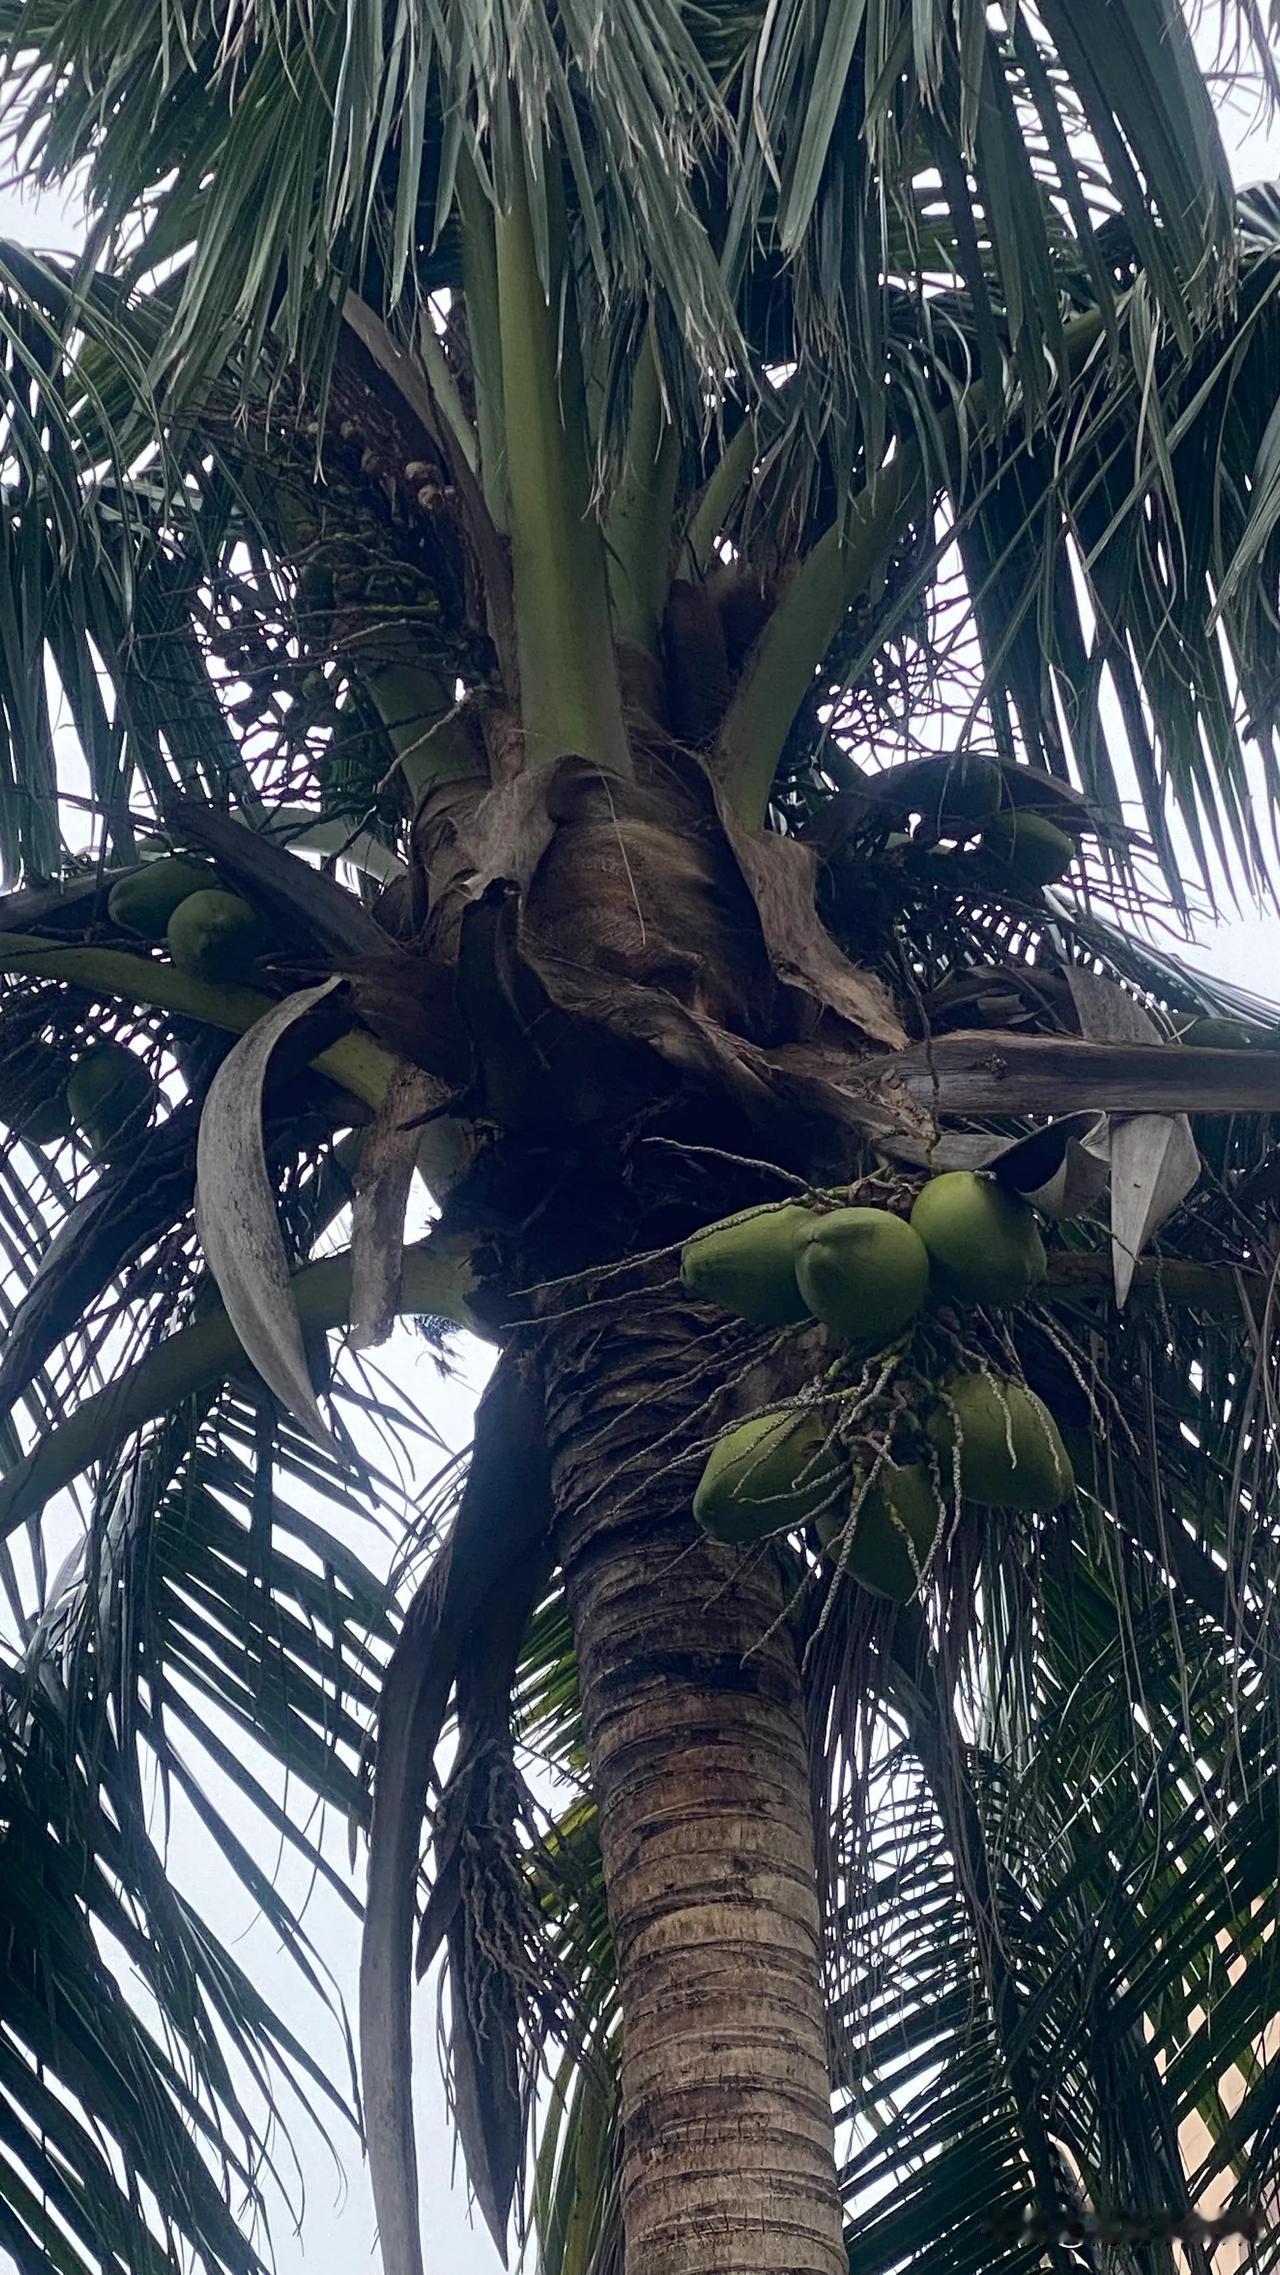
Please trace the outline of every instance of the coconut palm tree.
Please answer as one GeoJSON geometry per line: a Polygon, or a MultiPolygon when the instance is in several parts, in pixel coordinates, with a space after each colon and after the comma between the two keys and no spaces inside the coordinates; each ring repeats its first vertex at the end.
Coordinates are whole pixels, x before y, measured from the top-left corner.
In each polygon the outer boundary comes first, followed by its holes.
{"type": "MultiPolygon", "coordinates": [[[[1232,192],[1206,78],[1176,0],[894,0],[209,7],[0,0],[12,147],[45,180],[81,170],[95,227],[82,263],[3,252],[0,676],[4,1349],[4,1801],[0,2243],[23,2267],[255,2269],[278,2111],[351,2098],[166,1875],[156,1796],[180,1794],[322,1999],[323,1970],[261,1855],[282,1840],[349,1897],[314,1810],[333,1805],[369,1836],[359,2020],[363,2117],[387,2275],[423,2266],[409,2067],[413,1967],[444,1966],[454,2112],[471,2185],[495,2238],[526,2235],[560,2275],[946,2268],[1205,2268],[1224,2236],[1267,2229],[1280,2091],[1274,2048],[1277,1465],[1273,1281],[1280,1017],[1184,970],[1166,944],[1199,892],[1264,885],[1276,809],[1280,207],[1232,192]],[[714,1219],[785,1199],[908,1211],[925,1179],[957,1168],[1048,1224],[1048,1273],[1014,1310],[953,1298],[869,1354],[808,1320],[756,1325],[681,1282],[681,1245],[714,1219]],[[874,1572],[858,1547],[865,1497],[956,1368],[1037,1392],[1075,1462],[1056,1507],[986,1507],[930,1454],[936,1520],[874,1572]],[[706,1537],[690,1504],[719,1431],[795,1403],[824,1418],[829,1553],[799,1520],[746,1547],[706,1537]],[[417,1414],[362,1358],[399,1316],[479,1331],[498,1352],[465,1472],[439,1471],[417,1414]],[[358,1528],[373,1507],[400,1530],[390,1586],[358,1528]],[[436,1211],[425,1239],[403,1233],[415,1174],[436,1211]],[[72,1486],[84,1535],[50,1579],[72,1486]]],[[[1271,69],[1255,8],[1223,24],[1232,68],[1271,69]]]]}

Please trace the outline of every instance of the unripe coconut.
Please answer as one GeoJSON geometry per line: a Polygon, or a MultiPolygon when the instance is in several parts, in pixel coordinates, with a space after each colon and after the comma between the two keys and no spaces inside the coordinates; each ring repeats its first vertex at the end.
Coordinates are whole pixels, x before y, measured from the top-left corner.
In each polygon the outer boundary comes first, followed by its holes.
{"type": "Polygon", "coordinates": [[[707,1226],[686,1242],[681,1255],[681,1281],[686,1292],[700,1300],[717,1303],[760,1326],[778,1327],[806,1318],[808,1309],[795,1281],[795,1249],[797,1236],[812,1220],[812,1212],[798,1202],[749,1210],[707,1226]]]}
{"type": "Polygon", "coordinates": [[[848,1511],[838,1508],[819,1516],[816,1530],[828,1558],[870,1592],[900,1603],[909,1601],[918,1589],[919,1579],[937,1539],[946,1511],[928,1467],[921,1463],[899,1465],[886,1462],[860,1506],[847,1549],[841,1533],[848,1511]]]}
{"type": "Polygon", "coordinates": [[[268,943],[266,931],[250,904],[234,893],[215,889],[197,891],[184,898],[169,919],[166,935],[169,952],[176,967],[189,975],[211,982],[241,982],[252,978],[255,960],[264,953],[268,943]]]}
{"type": "Polygon", "coordinates": [[[816,1410],[792,1410],[750,1417],[721,1436],[711,1450],[694,1495],[693,1513],[703,1531],[718,1541],[744,1545],[813,1520],[835,1487],[840,1457],[835,1449],[826,1450],[827,1427],[816,1410]]]}
{"type": "Polygon", "coordinates": [[[969,837],[999,809],[1003,790],[1003,776],[999,765],[977,753],[967,752],[917,765],[912,776],[912,804],[943,836],[969,837]]]}
{"type": "Polygon", "coordinates": [[[60,1053],[49,1043],[35,1038],[0,1063],[0,1122],[29,1144],[50,1145],[69,1135],[71,1124],[66,1102],[67,1065],[60,1053]]]}
{"type": "Polygon", "coordinates": [[[929,1259],[920,1237],[905,1220],[883,1209],[852,1207],[811,1218],[795,1244],[795,1274],[801,1295],[810,1311],[837,1335],[872,1350],[902,1331],[920,1309],[928,1291],[929,1259]]]}
{"type": "Polygon", "coordinates": [[[977,1502],[1029,1510],[1047,1510],[1055,1507],[1074,1490],[1073,1467],[1052,1413],[1036,1395],[1017,1381],[981,1372],[954,1373],[942,1384],[942,1397],[927,1419],[928,1434],[938,1451],[945,1478],[958,1441],[961,1494],[977,1502]]]}
{"type": "Polygon", "coordinates": [[[1022,884],[1037,888],[1054,883],[1066,875],[1077,855],[1073,839],[1042,815],[1005,808],[984,825],[981,841],[983,851],[1007,869],[1022,884]]]}
{"type": "Polygon", "coordinates": [[[214,884],[214,873],[208,865],[178,856],[167,856],[150,861],[115,883],[108,898],[108,913],[112,923],[154,942],[164,939],[171,916],[187,897],[214,884]]]}
{"type": "Polygon", "coordinates": [[[98,1159],[107,1160],[138,1139],[147,1124],[154,1098],[154,1085],[145,1065],[133,1052],[113,1041],[92,1046],[75,1064],[66,1084],[66,1105],[71,1122],[98,1159]]]}
{"type": "Polygon", "coordinates": [[[928,1251],[931,1275],[939,1293],[957,1300],[996,1306],[1021,1302],[1046,1272],[1046,1255],[1035,1217],[1029,1204],[988,1177],[972,1171],[952,1171],[935,1176],[922,1189],[912,1209],[910,1223],[928,1251]]]}

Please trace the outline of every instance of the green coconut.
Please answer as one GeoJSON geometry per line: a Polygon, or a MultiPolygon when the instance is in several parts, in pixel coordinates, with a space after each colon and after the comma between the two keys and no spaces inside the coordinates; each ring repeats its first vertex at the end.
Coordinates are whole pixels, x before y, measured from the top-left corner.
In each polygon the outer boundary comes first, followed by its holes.
{"type": "Polygon", "coordinates": [[[220,889],[201,889],[184,898],[170,916],[165,936],[174,966],[192,976],[214,983],[243,982],[253,978],[255,962],[268,946],[267,932],[250,904],[238,895],[220,889]]]}
{"type": "Polygon", "coordinates": [[[214,873],[208,865],[179,856],[167,856],[149,861],[114,884],[108,899],[108,914],[113,924],[153,941],[164,940],[172,913],[191,895],[214,884],[214,873]]]}
{"type": "Polygon", "coordinates": [[[0,1123],[30,1144],[49,1145],[67,1137],[72,1127],[66,1101],[67,1063],[54,1045],[34,1038],[0,1062],[0,1123]]]}
{"type": "Polygon", "coordinates": [[[812,1521],[835,1488],[838,1454],[824,1450],[828,1427],[815,1410],[792,1410],[750,1417],[721,1436],[711,1450],[694,1495],[693,1512],[702,1530],[717,1541],[743,1545],[812,1521]]]}
{"type": "Polygon", "coordinates": [[[145,1065],[133,1052],[113,1041],[94,1046],[76,1061],[66,1084],[66,1105],[71,1122],[97,1158],[108,1160],[138,1139],[147,1125],[154,1099],[154,1085],[145,1065]]]}
{"type": "Polygon", "coordinates": [[[910,1223],[928,1251],[932,1279],[939,1294],[960,1301],[996,1306],[1020,1303],[1046,1272],[1046,1255],[1034,1213],[1029,1204],[988,1176],[966,1170],[940,1173],[923,1187],[912,1209],[910,1223]]]}
{"type": "Polygon", "coordinates": [[[847,1508],[825,1512],[817,1521],[818,1538],[830,1559],[868,1591],[897,1602],[907,1602],[917,1591],[920,1575],[935,1544],[946,1511],[929,1470],[922,1462],[903,1465],[886,1463],[862,1501],[847,1548],[842,1532],[847,1519],[847,1508]]]}
{"type": "Polygon", "coordinates": [[[1017,1381],[983,1372],[958,1372],[947,1378],[926,1425],[946,1473],[958,1442],[961,1494],[977,1502],[1029,1510],[1046,1510],[1055,1507],[1075,1489],[1071,1461],[1052,1413],[1036,1394],[1017,1381]]]}
{"type": "Polygon", "coordinates": [[[726,1218],[699,1231],[682,1248],[680,1281],[687,1292],[700,1300],[714,1302],[756,1324],[773,1328],[805,1319],[808,1310],[795,1280],[795,1247],[798,1234],[812,1221],[812,1212],[799,1203],[787,1203],[776,1207],[764,1206],[726,1218]]]}
{"type": "Polygon", "coordinates": [[[1062,880],[1076,858],[1076,847],[1072,838],[1041,814],[1005,808],[994,815],[982,830],[981,849],[1022,884],[1039,888],[1062,880]]]}
{"type": "Polygon", "coordinates": [[[795,1277],[807,1308],[838,1336],[872,1350],[902,1331],[924,1304],[929,1282],[929,1258],[920,1238],[907,1221],[883,1209],[855,1206],[811,1218],[795,1244],[795,1277]]]}
{"type": "Polygon", "coordinates": [[[943,836],[968,837],[998,811],[1003,793],[1003,776],[1000,766],[979,754],[967,752],[917,765],[912,775],[912,804],[943,836]]]}

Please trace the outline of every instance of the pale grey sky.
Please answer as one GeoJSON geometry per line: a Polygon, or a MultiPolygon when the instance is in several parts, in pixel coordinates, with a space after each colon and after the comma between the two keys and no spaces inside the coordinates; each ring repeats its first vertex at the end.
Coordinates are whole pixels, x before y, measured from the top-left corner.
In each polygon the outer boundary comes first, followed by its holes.
{"type": "MultiPolygon", "coordinates": [[[[352,2140],[336,2140],[341,2172],[304,2123],[295,2134],[306,2192],[306,2222],[300,2238],[278,2223],[274,2238],[278,2275],[377,2275],[373,2222],[366,2176],[352,2140]]],[[[424,2232],[430,2275],[497,2275],[499,2263],[485,2233],[470,2224],[462,2182],[455,2175],[437,2054],[435,2000],[428,1990],[415,1999],[418,2116],[424,2232]]],[[[175,1871],[198,1894],[202,1910],[239,1959],[266,1985],[288,2021],[304,2036],[315,2032],[315,2002],[280,1955],[275,1939],[241,1888],[219,1867],[198,1827],[176,1818],[173,1854],[175,1871]]],[[[472,1343],[463,1354],[466,1380],[443,1384],[422,1344],[401,1331],[380,1357],[403,1387],[415,1386],[421,1409],[451,1446],[467,1442],[475,1396],[489,1363],[482,1347],[472,1343]]],[[[1280,995],[1280,921],[1265,911],[1245,911],[1203,931],[1189,959],[1262,995],[1280,995]]],[[[0,188],[0,235],[43,249],[76,249],[83,237],[82,213],[74,197],[29,199],[12,187],[0,188]]],[[[308,1897],[307,1927],[353,2014],[357,1934],[348,1913],[321,1887],[308,1897]]],[[[1280,129],[1259,128],[1247,103],[1223,116],[1240,182],[1280,176],[1280,129]]],[[[301,1902],[308,1892],[292,1856],[278,1865],[283,1890],[301,1902]]],[[[345,2076],[345,2053],[335,2028],[324,2051],[336,2076],[345,2076]]],[[[346,1826],[334,1824],[330,1834],[332,1854],[340,1865],[346,1856],[346,1826]]]]}

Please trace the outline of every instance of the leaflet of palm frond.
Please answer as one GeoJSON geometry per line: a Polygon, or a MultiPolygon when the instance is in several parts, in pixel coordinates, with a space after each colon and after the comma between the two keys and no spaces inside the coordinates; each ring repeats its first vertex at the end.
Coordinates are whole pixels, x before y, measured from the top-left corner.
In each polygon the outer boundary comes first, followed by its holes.
{"type": "Polygon", "coordinates": [[[7,1415],[58,1344],[75,1330],[83,1316],[126,1265],[164,1234],[181,1226],[189,1215],[194,1189],[197,1106],[178,1107],[160,1129],[149,1133],[141,1153],[102,1172],[85,1198],[67,1214],[9,1323],[0,1360],[0,1415],[7,1415]]]}
{"type": "MultiPolygon", "coordinates": [[[[511,1725],[512,1688],[526,1622],[547,1572],[546,1548],[519,1560],[497,1615],[477,1627],[472,1648],[464,1652],[458,1672],[458,1756],[435,1814],[436,1879],[421,1924],[415,1972],[423,1975],[443,1937],[447,1955],[450,2074],[467,2173],[497,2248],[502,2256],[548,2041],[558,2022],[562,2035],[570,2031],[570,1991],[537,1900],[519,1835],[532,1833],[530,1799],[516,1768],[511,1725]]],[[[523,2238],[523,2207],[516,2221],[523,2238]]]]}
{"type": "MultiPolygon", "coordinates": [[[[193,616],[194,590],[205,574],[200,544],[192,543],[193,558],[187,559],[184,546],[148,565],[134,598],[131,640],[125,644],[113,677],[150,793],[160,813],[176,788],[188,795],[196,788],[218,810],[228,801],[254,812],[259,802],[228,713],[211,680],[193,616]]],[[[184,538],[196,533],[184,525],[185,511],[178,524],[184,538]]],[[[198,509],[189,510],[198,530],[198,509]]]]}
{"type": "Polygon", "coordinates": [[[526,1628],[516,1698],[518,1734],[533,1750],[546,1753],[554,1769],[580,1774],[585,1766],[585,1743],[582,1732],[578,1668],[566,1598],[561,1584],[554,1584],[526,1628]]]}
{"type": "Polygon", "coordinates": [[[997,1181],[1029,1199],[1042,1215],[1066,1221],[1081,1215],[1105,1191],[1109,1175],[1109,1141],[1107,1119],[1087,1110],[1081,1114],[1063,1117],[993,1155],[991,1165],[997,1181]]]}
{"type": "Polygon", "coordinates": [[[507,1816],[499,1828],[513,1841],[520,1793],[514,1762],[513,1699],[528,1623],[548,1576],[548,1553],[544,1545],[521,1558],[512,1569],[501,1600],[490,1605],[460,1656],[457,1680],[458,1751],[434,1813],[433,1840],[435,1867],[431,1889],[418,1928],[414,1972],[419,1981],[431,1966],[462,1899],[463,1848],[489,1819],[485,1788],[492,1773],[502,1782],[511,1771],[506,1791],[507,1816]]]}
{"type": "Polygon", "coordinates": [[[87,1776],[72,1751],[78,1714],[87,1733],[91,1717],[31,1690],[20,1669],[3,1674],[3,1791],[7,1835],[3,1895],[7,1945],[4,2151],[7,2243],[25,2269],[47,2264],[50,2205],[71,2234],[57,2238],[60,2267],[97,2268],[112,2247],[131,2265],[158,2271],[169,2256],[149,2224],[137,2181],[161,2194],[179,2228],[212,2267],[257,2271],[260,2262],[226,2207],[227,2189],[261,2204],[261,2183],[232,2143],[247,2114],[227,2061],[271,2048],[298,2080],[328,2098],[328,2082],[284,2031],[236,1962],[192,1917],[169,1884],[105,1732],[98,1726],[87,1776]],[[153,2033],[120,1988],[96,1947],[94,1929],[113,1938],[155,2002],[160,2028],[153,2033]],[[181,2072],[161,2036],[170,2024],[184,2034],[191,2060],[181,2072]],[[62,2080],[72,2097],[45,2084],[32,2060],[62,2080]],[[110,1813],[99,1806],[99,1783],[114,1796],[110,1813]],[[138,1913],[154,1922],[154,1937],[140,1930],[138,1913]]]}
{"type": "MultiPolygon", "coordinates": [[[[909,1680],[899,1699],[912,1748],[921,1765],[935,1811],[956,1864],[957,1887],[966,1910],[977,1964],[1027,2163],[1031,2170],[1037,2203],[1050,2220],[1083,2209],[1053,2139],[1052,2107],[1058,2080],[1055,2070],[1042,2068],[1043,2055],[1027,2025],[1012,1939],[1025,1922],[1001,1916],[1010,1911],[1008,1884],[998,1890],[998,1862],[989,1851],[978,1787],[957,1722],[948,1669],[934,1669],[921,1622],[909,1613],[893,1641],[894,1657],[906,1666],[909,1680]]],[[[1051,2265],[1063,2275],[1074,2263],[1052,2231],[1047,2246],[1051,2265]]]]}
{"type": "MultiPolygon", "coordinates": [[[[1112,1253],[1117,1307],[1123,1308],[1135,1265],[1156,1232],[1181,1204],[1200,1177],[1200,1157],[1186,1115],[1136,1115],[1112,1120],[1107,1137],[1110,1172],[1112,1253]]],[[[1075,966],[1067,973],[1083,1037],[1111,1042],[1160,1043],[1159,1029],[1146,1009],[1108,977],[1075,966]]]]}
{"type": "MultiPolygon", "coordinates": [[[[165,1243],[158,1261],[171,1304],[186,1276],[177,1255],[189,1235],[194,1189],[198,1101],[179,1106],[158,1129],[149,1131],[138,1157],[106,1169],[64,1218],[23,1291],[9,1321],[0,1358],[0,1418],[25,1397],[50,1355],[88,1319],[113,1282],[157,1243],[165,1243]]],[[[289,1196],[286,1213],[291,1250],[302,1254],[333,1214],[350,1200],[350,1143],[332,1144],[332,1125],[321,1100],[299,1111],[298,1076],[292,1076],[287,1111],[278,1097],[269,1101],[265,1143],[274,1174],[281,1177],[318,1147],[320,1163],[307,1188],[289,1196]]],[[[158,1276],[148,1268],[129,1276],[108,1316],[97,1320],[94,1340],[99,1344],[129,1308],[157,1290],[158,1276]]]]}
{"type": "Polygon", "coordinates": [[[553,2082],[538,2150],[535,2184],[534,2217],[540,2264],[548,2275],[621,2275],[622,2252],[617,2061],[616,2040],[606,2043],[586,2068],[567,2055],[553,2082]]]}
{"type": "MultiPolygon", "coordinates": [[[[267,1741],[305,1785],[359,1823],[367,1814],[360,1781],[348,1764],[359,1757],[391,1627],[386,1589],[338,1535],[297,1509],[276,1476],[310,1477],[296,1434],[285,1433],[270,1476],[271,1531],[264,1541],[255,1520],[255,1470],[245,1453],[253,1435],[249,1411],[222,1401],[203,1425],[192,1453],[179,1456],[154,1515],[157,1559],[152,1656],[166,1669],[162,1704],[152,1723],[152,1743],[163,1744],[165,1717],[184,1714],[184,1685],[224,1717],[251,1748],[267,1741]]],[[[370,1515],[357,1497],[346,1496],[347,1523],[370,1515]]]]}
{"type": "Polygon", "coordinates": [[[1274,366],[1277,289],[1274,254],[1268,251],[1244,278],[1240,319],[1228,337],[1210,337],[1190,371],[1166,386],[1167,353],[1152,335],[1151,386],[1132,376],[1117,401],[1103,403],[1073,453],[1067,496],[1096,597],[1099,659],[1112,665],[1153,839],[1163,842],[1162,804],[1170,793],[1185,814],[1203,870],[1208,859],[1200,825],[1187,805],[1187,791],[1211,771],[1222,784],[1222,803],[1210,818],[1220,857],[1224,842],[1256,865],[1258,849],[1233,722],[1234,708],[1221,645],[1205,618],[1202,595],[1214,592],[1245,708],[1261,726],[1270,719],[1274,691],[1269,672],[1256,669],[1263,655],[1258,611],[1276,547],[1271,502],[1260,497],[1251,516],[1247,504],[1270,405],[1266,375],[1274,366]],[[1160,736],[1158,753],[1136,711],[1141,683],[1160,736]],[[1139,495],[1149,500],[1149,526],[1127,510],[1139,495]]]}
{"type": "MultiPolygon", "coordinates": [[[[1090,1782],[1090,1800],[1064,1844],[1070,1907],[1096,1924],[1087,1969],[1072,1963],[1066,1945],[1041,2000],[1088,1987],[1085,2013],[1111,2002],[1121,2026],[1133,2030],[1160,1974],[1152,2055],[1160,2064],[1172,2128],[1216,2090],[1232,2063],[1261,2043],[1276,1970],[1267,1921],[1276,1865],[1261,1844],[1269,1709],[1256,1694],[1231,1706],[1225,1694],[1234,1682],[1228,1665],[1216,1692],[1209,1696],[1202,1671],[1190,1690],[1185,1670],[1210,1643],[1182,1611],[1180,1637],[1166,1605],[1149,1598],[1134,1637],[1142,1655],[1122,1671],[1129,1649],[1116,1631],[1106,1585],[1079,1590],[1074,1636],[1059,1617],[1053,1623],[1042,1710],[1068,1712],[1061,1742],[1043,1764],[1044,1775],[1071,1774],[1080,1749],[1131,1763],[1120,1780],[1090,1782]],[[1117,1679],[1086,1703],[1075,1688],[1086,1648],[1099,1675],[1111,1658],[1117,1679]],[[1228,1965],[1241,1993],[1205,2011],[1209,1970],[1228,1965]],[[1163,1801],[1154,1821],[1132,1799],[1139,1788],[1157,1789],[1163,1801]],[[1150,1960],[1153,1938],[1164,1938],[1158,1968],[1150,1960]],[[1131,1709],[1140,1705],[1149,1736],[1144,1737],[1131,1709]],[[1181,1905],[1193,1890],[1195,1923],[1181,1905]]],[[[1012,1809],[1029,1818],[1050,1806],[1039,1763],[1010,1797],[1012,1809]]],[[[1195,2181],[1197,2188],[1243,2146],[1241,2131],[1229,2147],[1216,2141],[1195,2181]]],[[[1256,2107],[1273,2094],[1273,2056],[1256,2107]]]]}
{"type": "MultiPolygon", "coordinates": [[[[1145,1990],[1131,1989],[1127,1969],[1151,1963],[1153,1920],[1133,1918],[1134,1891],[1159,1883],[1159,1901],[1187,1925],[1175,1856],[1199,1849],[1211,1874],[1221,1861],[1200,1820],[1201,1779],[1182,1786],[1180,1767],[1207,1745],[1231,1777],[1232,1745],[1208,1700],[1183,1737],[1187,1704],[1180,1667],[1210,1663],[1189,1635],[1179,1644],[1173,1598],[1144,1587],[1141,1562],[1128,1563],[1128,1605],[1079,1566],[1071,1576],[1046,1558],[1041,1595],[1032,1597],[1003,1540],[993,1539],[984,1581],[994,1616],[989,1695],[1003,1716],[992,1750],[970,1753],[971,1796],[994,1878],[975,1942],[958,1924],[957,1848],[940,1823],[931,1853],[900,1755],[878,1763],[880,1807],[869,1806],[872,1848],[863,1883],[869,1925],[889,1906],[896,1925],[878,1971],[872,1939],[865,1974],[853,1978],[865,2064],[856,2108],[883,2091],[885,2124],[854,2160],[847,2175],[856,2202],[879,2199],[854,2227],[856,2247],[884,2266],[936,2248],[940,2232],[965,2265],[1017,2264],[1028,2243],[1004,2212],[993,2233],[990,2203],[1016,2208],[1018,2157],[995,2021],[984,2022],[981,1949],[988,1932],[1016,1972],[1027,2010],[1006,2043],[1038,2064],[1049,2130],[1076,2158],[1093,2202],[1124,2214],[1156,2203],[1174,2220],[1191,2196],[1176,2150],[1177,2125],[1195,2101],[1184,2088],[1171,2090],[1139,2025],[1145,1990]],[[1150,1725],[1151,1776],[1172,1743],[1159,1791],[1193,1796],[1175,1829],[1167,1806],[1156,1820],[1135,1802],[1147,1779],[1125,1671],[1139,1670],[1150,1725]],[[1062,1846],[1061,1781],[1091,1797],[1062,1846]],[[1052,1653],[1039,1651],[1028,1618],[1037,1599],[1053,1607],[1052,1653]],[[999,1647],[1004,1601],[1027,1679],[1018,1681],[999,1647]],[[1046,1761],[1040,1731],[1056,1727],[1063,1745],[1046,1761]],[[1122,1887],[1114,1882],[1117,1849],[1125,1861],[1122,1887]]],[[[1238,1888],[1223,1891],[1212,1919],[1193,1929],[1195,1958],[1211,1955],[1224,1918],[1241,1917],[1238,1888]]],[[[1187,2011],[1203,1995],[1196,1970],[1186,1984],[1187,2011]]],[[[1273,1885],[1275,1850],[1255,1860],[1273,1885]]],[[[1266,1914],[1260,1911],[1249,1935],[1266,1942],[1266,1914]]],[[[1268,1716],[1256,1694],[1258,1742],[1268,1716]]]]}
{"type": "Polygon", "coordinates": [[[390,2275],[419,2275],[422,2266],[411,2094],[412,2058],[408,1991],[412,1969],[413,1916],[420,1839],[431,1765],[469,1629],[492,1588],[501,1588],[512,1563],[536,1545],[549,1524],[548,1488],[538,1408],[515,1360],[501,1360],[477,1409],[470,1471],[449,1538],[410,1606],[384,1682],[379,1707],[373,1814],[360,1978],[360,2031],[364,2101],[373,2185],[385,2258],[390,2275]]]}
{"type": "Polygon", "coordinates": [[[1107,817],[1119,821],[1119,794],[1098,715],[1096,685],[1064,549],[1058,544],[1054,461],[1047,447],[1032,440],[1006,471],[979,458],[970,477],[978,500],[969,512],[960,500],[957,534],[986,671],[988,701],[998,728],[1001,755],[1013,760],[1015,749],[1011,703],[1022,742],[1034,765],[1061,781],[1067,764],[1054,696],[1065,704],[1072,750],[1087,795],[1107,817]],[[1052,646],[1046,647],[1046,627],[1052,626],[1052,646]]]}

